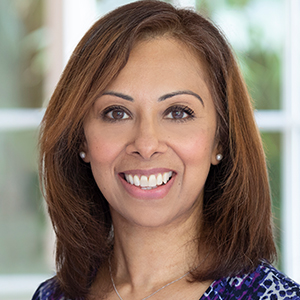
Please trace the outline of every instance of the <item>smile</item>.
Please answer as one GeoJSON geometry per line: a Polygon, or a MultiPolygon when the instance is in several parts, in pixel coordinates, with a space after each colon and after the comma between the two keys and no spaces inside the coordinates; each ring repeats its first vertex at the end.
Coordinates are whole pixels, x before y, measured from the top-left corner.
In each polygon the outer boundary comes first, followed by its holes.
{"type": "Polygon", "coordinates": [[[124,174],[125,179],[129,184],[134,185],[141,188],[142,189],[148,190],[149,189],[153,189],[157,188],[157,187],[167,183],[172,177],[173,173],[174,172],[171,171],[162,173],[156,174],[152,174],[148,176],[142,175],[142,176],[131,174],[124,174]]]}

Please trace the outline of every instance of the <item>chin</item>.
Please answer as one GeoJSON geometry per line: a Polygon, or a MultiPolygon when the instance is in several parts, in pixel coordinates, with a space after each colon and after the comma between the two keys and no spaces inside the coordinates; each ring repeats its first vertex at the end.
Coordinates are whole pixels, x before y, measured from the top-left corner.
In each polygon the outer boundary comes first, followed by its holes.
{"type": "MultiPolygon", "coordinates": [[[[172,214],[166,214],[168,208],[158,210],[152,210],[151,208],[147,208],[140,212],[136,211],[134,215],[132,214],[126,216],[122,216],[123,221],[129,225],[136,227],[146,228],[153,229],[165,228],[170,226],[175,227],[180,224],[187,222],[192,218],[193,213],[195,209],[189,209],[184,212],[180,212],[172,214]]],[[[112,214],[113,220],[119,215],[120,216],[117,212],[115,212],[117,215],[112,214]]]]}

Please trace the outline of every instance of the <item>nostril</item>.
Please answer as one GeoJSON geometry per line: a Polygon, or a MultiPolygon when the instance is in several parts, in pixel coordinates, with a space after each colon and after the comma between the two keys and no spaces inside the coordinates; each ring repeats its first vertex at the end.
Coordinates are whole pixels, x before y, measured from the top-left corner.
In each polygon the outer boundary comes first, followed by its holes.
{"type": "Polygon", "coordinates": [[[144,136],[140,135],[133,140],[126,146],[126,150],[127,154],[138,156],[144,159],[149,159],[156,155],[160,153],[164,153],[166,151],[167,147],[166,143],[162,140],[149,136],[149,134],[145,134],[144,136]]]}

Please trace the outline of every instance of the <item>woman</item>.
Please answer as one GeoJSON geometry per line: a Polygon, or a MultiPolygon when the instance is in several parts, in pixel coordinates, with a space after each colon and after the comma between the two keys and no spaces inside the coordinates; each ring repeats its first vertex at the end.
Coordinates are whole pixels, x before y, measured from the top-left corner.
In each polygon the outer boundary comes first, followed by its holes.
{"type": "Polygon", "coordinates": [[[83,38],[75,50],[50,101],[42,125],[40,142],[41,152],[41,177],[50,215],[57,238],[56,253],[57,275],[40,286],[32,299],[205,299],[300,299],[300,287],[271,266],[276,256],[272,232],[270,195],[265,160],[248,93],[230,48],[219,30],[204,18],[189,10],[177,9],[163,2],[147,0],[133,3],[119,8],[99,20],[83,38]]]}

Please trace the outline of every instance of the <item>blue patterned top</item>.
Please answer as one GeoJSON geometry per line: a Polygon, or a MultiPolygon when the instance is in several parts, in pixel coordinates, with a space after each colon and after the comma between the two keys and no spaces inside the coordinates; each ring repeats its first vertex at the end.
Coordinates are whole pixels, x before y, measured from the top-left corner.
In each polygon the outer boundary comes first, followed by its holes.
{"type": "MultiPolygon", "coordinates": [[[[199,300],[254,300],[258,299],[269,300],[286,300],[291,299],[296,300],[300,300],[300,285],[295,282],[277,270],[272,266],[266,263],[261,263],[252,273],[239,276],[223,278],[214,281],[199,300]]],[[[31,300],[72,300],[61,295],[57,298],[53,297],[56,287],[55,281],[53,278],[43,283],[42,283],[31,300]]]]}

